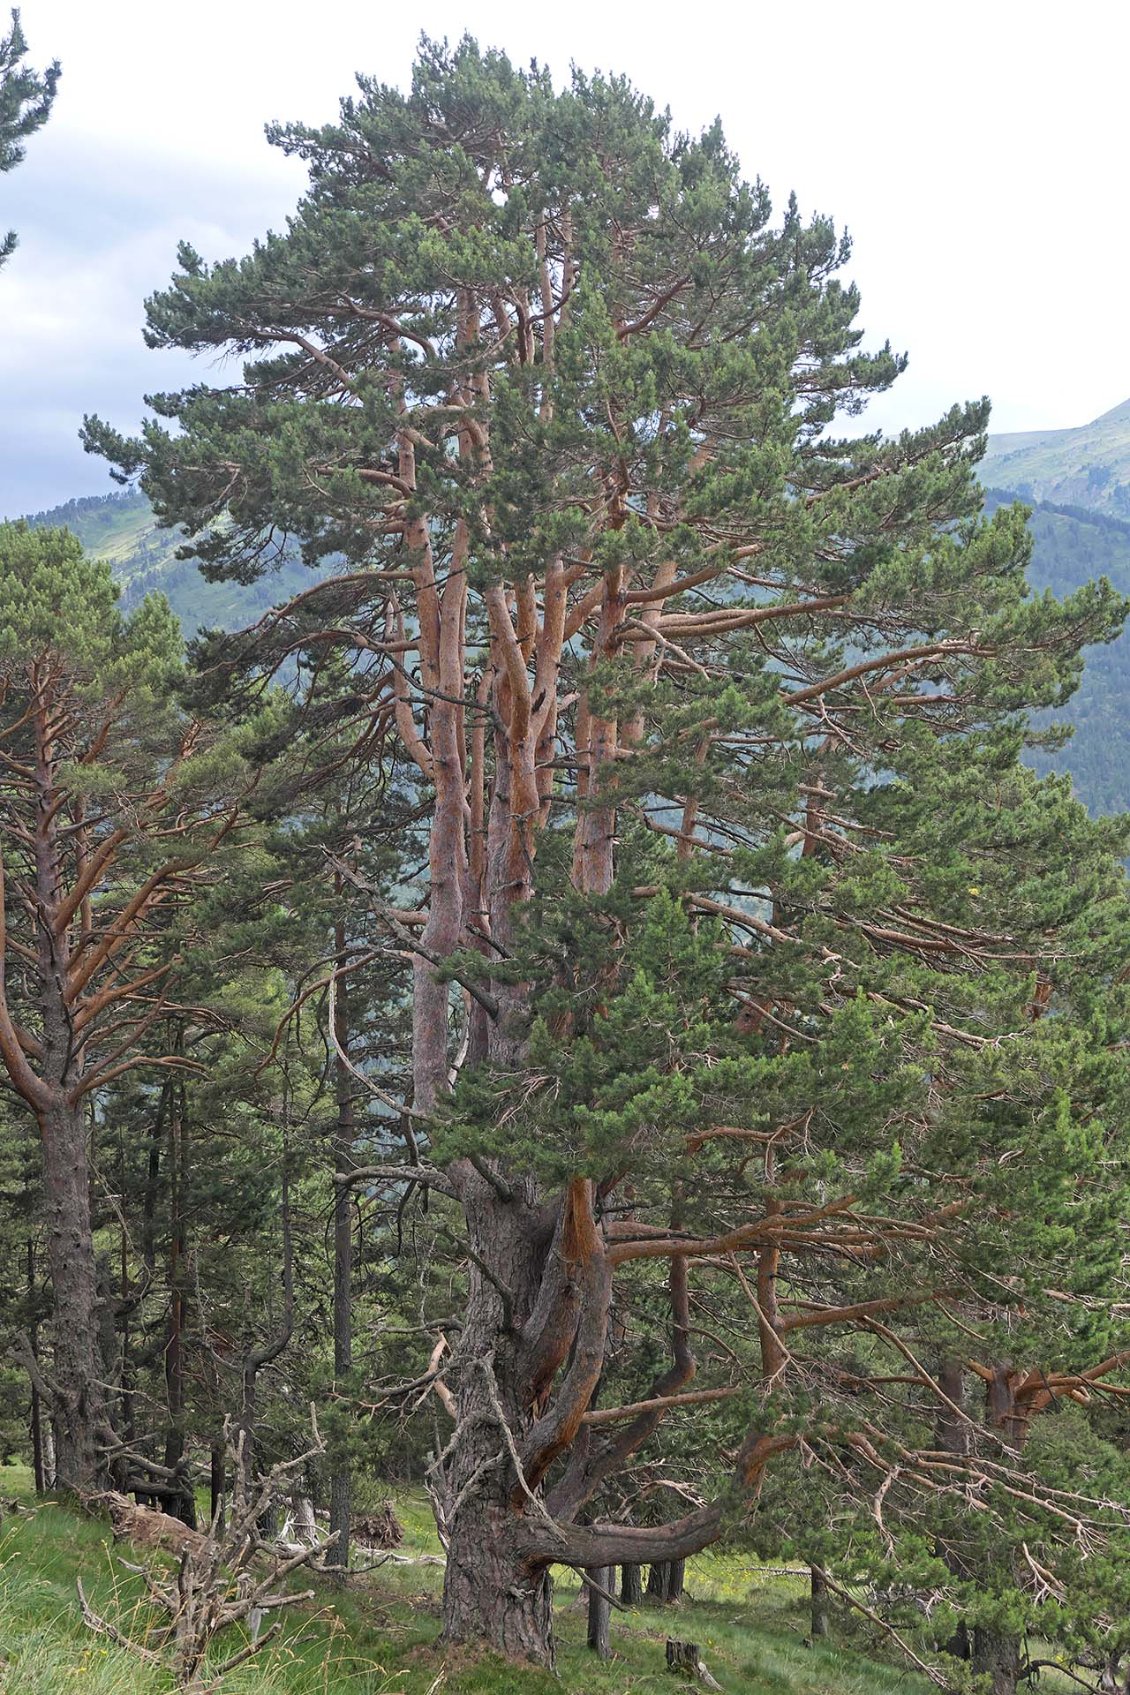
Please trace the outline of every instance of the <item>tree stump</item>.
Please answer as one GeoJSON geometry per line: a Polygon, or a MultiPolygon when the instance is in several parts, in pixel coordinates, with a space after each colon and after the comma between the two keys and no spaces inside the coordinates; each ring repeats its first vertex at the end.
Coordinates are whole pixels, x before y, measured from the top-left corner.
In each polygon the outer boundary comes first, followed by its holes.
{"type": "Polygon", "coordinates": [[[357,1515],[353,1521],[353,1537],[359,1546],[385,1550],[394,1549],[400,1545],[404,1537],[404,1528],[390,1503],[385,1503],[370,1513],[357,1515]]]}
{"type": "Polygon", "coordinates": [[[693,1642],[668,1639],[666,1645],[666,1662],[669,1671],[699,1683],[707,1689],[718,1691],[721,1687],[709,1671],[701,1657],[699,1646],[693,1642]]]}

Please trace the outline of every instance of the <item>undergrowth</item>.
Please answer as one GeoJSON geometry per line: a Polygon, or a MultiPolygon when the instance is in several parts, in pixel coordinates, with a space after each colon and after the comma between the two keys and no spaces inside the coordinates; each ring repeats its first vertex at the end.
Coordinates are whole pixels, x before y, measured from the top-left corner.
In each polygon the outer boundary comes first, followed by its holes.
{"type": "MultiPolygon", "coordinates": [[[[224,1695],[461,1695],[673,1695],[677,1686],[665,1667],[664,1645],[669,1634],[694,1640],[727,1695],[921,1695],[929,1686],[904,1668],[869,1657],[860,1647],[809,1645],[803,1582],[765,1574],[746,1555],[713,1551],[687,1563],[688,1598],[676,1609],[648,1608],[613,1615],[613,1661],[603,1665],[586,1649],[584,1599],[573,1573],[557,1573],[558,1677],[512,1665],[495,1657],[437,1647],[441,1571],[435,1566],[388,1565],[352,1581],[344,1593],[324,1584],[315,1600],[283,1616],[283,1635],[258,1658],[225,1680],[224,1695]]],[[[15,1695],[162,1695],[171,1688],[167,1676],[85,1629],[79,1614],[74,1580],[81,1575],[91,1605],[141,1641],[148,1618],[139,1578],[125,1569],[106,1525],[76,1514],[59,1501],[33,1502],[27,1471],[10,1466],[0,1471],[0,1496],[22,1498],[26,1509],[8,1518],[0,1535],[0,1693],[15,1695]]],[[[424,1499],[401,1495],[396,1504],[406,1531],[402,1554],[437,1551],[424,1499]]]]}

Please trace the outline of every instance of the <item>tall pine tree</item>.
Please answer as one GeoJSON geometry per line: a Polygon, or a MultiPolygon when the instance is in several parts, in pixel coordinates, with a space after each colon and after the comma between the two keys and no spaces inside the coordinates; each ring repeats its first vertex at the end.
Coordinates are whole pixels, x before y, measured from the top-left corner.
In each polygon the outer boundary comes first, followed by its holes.
{"type": "MultiPolygon", "coordinates": [[[[903,368],[889,348],[863,353],[845,239],[791,205],[776,224],[764,188],[744,182],[717,126],[690,139],[624,81],[575,76],[565,91],[466,40],[455,50],[424,44],[407,96],[365,79],[335,126],[276,130],[275,142],[310,165],[310,190],[285,232],[212,267],[186,246],[173,285],[148,303],[151,344],[245,355],[243,382],[159,396],[140,442],[89,421],[86,441],[142,480],[162,520],[187,524],[211,575],[256,576],[281,533],[345,565],[305,599],[302,613],[381,670],[377,701],[429,796],[425,869],[409,906],[381,918],[413,960],[413,1160],[386,1167],[450,1200],[470,1277],[461,1340],[447,1377],[455,1423],[446,1451],[445,1636],[551,1662],[549,1568],[678,1560],[722,1533],[731,1492],[661,1526],[601,1522],[600,1490],[683,1407],[745,1399],[732,1491],[755,1493],[769,1466],[825,1443],[866,1465],[862,1413],[847,1384],[818,1365],[825,1337],[887,1329],[941,1300],[955,1259],[976,1276],[976,1208],[953,1207],[948,1159],[966,1126],[962,1173],[976,1195],[982,1156],[968,1138],[980,1070],[1015,1043],[998,1118],[1029,1110],[1048,1148],[1059,1126],[1030,1047],[1036,973],[1054,986],[1063,935],[1090,922],[1068,895],[1050,905],[1025,880],[1012,808],[1047,818],[1047,801],[1016,769],[1025,707],[1057,705],[1078,680],[1081,647],[1116,634],[1124,608],[1103,584],[1059,602],[1027,594],[1024,514],[1005,509],[983,522],[973,474],[989,412],[981,402],[893,440],[834,432],[903,368]],[[730,1274],[746,1294],[755,1343],[742,1378],[695,1387],[689,1316],[704,1284],[730,1274]],[[598,1406],[614,1362],[618,1313],[662,1267],[672,1358],[633,1401],[598,1406]],[[1026,898],[990,912],[1007,885],[1026,898]]],[[[1075,818],[1102,924],[1119,923],[1115,843],[1075,818]]]]}

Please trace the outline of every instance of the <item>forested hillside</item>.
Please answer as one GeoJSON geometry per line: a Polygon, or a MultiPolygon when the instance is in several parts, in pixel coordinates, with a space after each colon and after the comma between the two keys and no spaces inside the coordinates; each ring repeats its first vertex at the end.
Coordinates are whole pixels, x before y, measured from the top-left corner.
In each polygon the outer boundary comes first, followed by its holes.
{"type": "MultiPolygon", "coordinates": [[[[1071,724],[1075,732],[1062,748],[1052,753],[1033,748],[1027,756],[1037,770],[1068,772],[1080,796],[1093,813],[1130,810],[1130,639],[1125,634],[1111,644],[1087,649],[1085,669],[1078,689],[1069,702],[1039,721],[1071,724]]],[[[1130,523],[1087,508],[1039,502],[1033,506],[1030,521],[1034,545],[1029,577],[1034,586],[1062,596],[1097,576],[1106,576],[1121,594],[1130,595],[1130,523]]],[[[985,503],[989,511],[1019,496],[990,488],[985,503]]]]}
{"type": "Polygon", "coordinates": [[[307,586],[312,576],[292,557],[284,559],[276,569],[252,584],[210,583],[202,576],[197,561],[175,557],[184,540],[180,532],[158,529],[148,500],[139,492],[132,491],[75,499],[50,510],[28,516],[34,527],[67,527],[92,556],[107,560],[122,591],[123,605],[131,610],[153,589],[166,595],[187,638],[201,627],[236,629],[255,621],[270,606],[307,586]]]}

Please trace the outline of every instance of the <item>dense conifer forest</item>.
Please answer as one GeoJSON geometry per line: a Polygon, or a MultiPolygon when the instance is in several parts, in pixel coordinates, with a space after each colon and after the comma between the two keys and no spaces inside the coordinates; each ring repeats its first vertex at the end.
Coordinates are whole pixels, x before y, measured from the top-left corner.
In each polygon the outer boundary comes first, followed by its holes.
{"type": "MultiPolygon", "coordinates": [[[[742,1691],[1130,1689],[1130,1338],[1126,1281],[1130,971],[1122,677],[1130,530],[1117,513],[983,489],[988,403],[963,404],[893,439],[856,424],[906,364],[889,346],[865,351],[845,236],[747,179],[718,125],[692,137],[625,79],[527,70],[469,40],[421,45],[407,93],[364,77],[330,126],[273,126],[269,140],[308,168],[308,187],[285,228],[234,259],[180,249],[174,276],[144,307],[149,345],[209,354],[200,383],[153,397],[139,436],[90,414],[83,437],[129,492],[0,527],[0,1461],[0,1690],[285,1690],[546,1691],[707,1686],[742,1691]]],[[[0,169],[48,118],[58,72],[33,72],[18,17],[0,49],[0,169]]]]}

